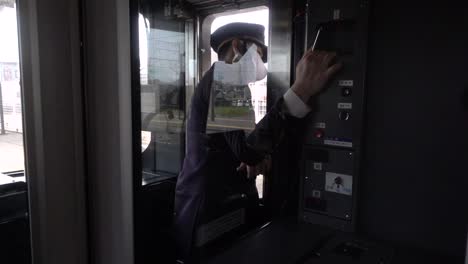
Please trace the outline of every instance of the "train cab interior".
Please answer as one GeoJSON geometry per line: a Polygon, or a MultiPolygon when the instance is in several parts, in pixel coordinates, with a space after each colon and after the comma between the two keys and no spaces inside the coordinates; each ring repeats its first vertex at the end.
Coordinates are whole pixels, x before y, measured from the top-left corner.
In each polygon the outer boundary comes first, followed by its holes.
{"type": "Polygon", "coordinates": [[[438,263],[468,264],[468,66],[468,9],[455,1],[411,3],[395,0],[135,0],[0,0],[0,63],[0,263],[106,263],[307,264],[312,263],[361,264],[438,263]],[[248,180],[249,188],[244,188],[234,177],[248,178],[239,170],[244,161],[229,144],[240,137],[245,142],[262,134],[263,120],[271,118],[300,73],[296,67],[310,50],[334,52],[342,67],[327,83],[323,90],[309,101],[310,113],[292,123],[281,123],[281,139],[267,156],[269,167],[248,180]],[[264,30],[264,59],[261,63],[268,72],[266,76],[244,84],[221,85],[235,70],[217,79],[216,66],[234,69],[213,46],[212,34],[230,23],[259,24],[264,30]],[[189,206],[181,188],[192,165],[197,170],[205,159],[211,160],[201,175],[210,175],[214,187],[196,205],[196,222],[178,220],[189,206]],[[201,89],[212,74],[202,137],[192,133],[201,89]],[[192,225],[188,237],[179,237],[179,226],[192,225]],[[179,243],[190,246],[189,255],[180,254],[179,243]]]}

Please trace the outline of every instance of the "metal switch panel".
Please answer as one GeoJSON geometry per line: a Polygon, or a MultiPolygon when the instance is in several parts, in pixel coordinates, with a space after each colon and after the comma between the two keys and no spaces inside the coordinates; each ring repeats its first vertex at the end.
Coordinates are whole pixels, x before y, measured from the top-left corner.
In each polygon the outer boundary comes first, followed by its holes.
{"type": "Polygon", "coordinates": [[[303,209],[300,216],[304,221],[316,224],[321,224],[328,225],[326,217],[331,217],[334,219],[333,223],[342,222],[339,226],[346,230],[350,227],[353,214],[353,192],[354,154],[352,151],[336,149],[318,148],[313,147],[305,149],[304,153],[302,186],[301,203],[303,209]]]}
{"type": "Polygon", "coordinates": [[[308,0],[307,7],[304,37],[305,46],[303,50],[313,46],[315,50],[335,51],[344,66],[313,103],[315,111],[310,117],[304,140],[304,148],[302,175],[302,192],[300,198],[300,217],[303,221],[330,226],[342,230],[353,231],[355,223],[356,194],[358,183],[362,132],[365,89],[365,79],[367,44],[368,2],[364,0],[308,0]]]}

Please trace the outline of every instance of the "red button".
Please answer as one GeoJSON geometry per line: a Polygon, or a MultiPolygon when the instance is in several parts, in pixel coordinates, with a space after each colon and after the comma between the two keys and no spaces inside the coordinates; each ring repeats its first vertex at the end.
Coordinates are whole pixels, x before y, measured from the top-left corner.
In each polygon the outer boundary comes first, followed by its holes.
{"type": "Polygon", "coordinates": [[[317,138],[323,138],[324,134],[324,131],[320,129],[318,129],[317,131],[316,129],[314,136],[317,138]]]}

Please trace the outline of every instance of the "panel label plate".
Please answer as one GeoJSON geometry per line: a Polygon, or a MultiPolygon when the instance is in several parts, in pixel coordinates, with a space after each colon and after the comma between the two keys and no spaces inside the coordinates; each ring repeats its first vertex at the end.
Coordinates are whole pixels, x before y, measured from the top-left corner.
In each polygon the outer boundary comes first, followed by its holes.
{"type": "Polygon", "coordinates": [[[313,190],[312,193],[312,197],[319,199],[321,198],[321,191],[319,190],[313,190]]]}
{"type": "Polygon", "coordinates": [[[330,172],[326,172],[326,176],[325,174],[326,179],[325,190],[329,192],[332,192],[346,195],[351,196],[352,194],[352,183],[353,179],[351,175],[341,174],[330,172]]]}
{"type": "Polygon", "coordinates": [[[340,9],[334,9],[333,12],[333,20],[339,20],[340,18],[340,9]]]}
{"type": "Polygon", "coordinates": [[[319,128],[324,129],[326,128],[326,123],[320,122],[316,123],[314,125],[315,128],[319,128]]]}
{"type": "Polygon", "coordinates": [[[322,163],[314,162],[313,164],[314,170],[321,171],[322,169],[322,163]]]}
{"type": "Polygon", "coordinates": [[[352,103],[338,103],[338,109],[352,109],[352,103]]]}
{"type": "Polygon", "coordinates": [[[339,86],[346,87],[352,87],[354,84],[353,80],[340,80],[338,83],[339,86]]]}
{"type": "Polygon", "coordinates": [[[352,142],[341,141],[331,140],[324,140],[324,144],[327,145],[342,147],[347,147],[351,148],[353,146],[352,142]]]}

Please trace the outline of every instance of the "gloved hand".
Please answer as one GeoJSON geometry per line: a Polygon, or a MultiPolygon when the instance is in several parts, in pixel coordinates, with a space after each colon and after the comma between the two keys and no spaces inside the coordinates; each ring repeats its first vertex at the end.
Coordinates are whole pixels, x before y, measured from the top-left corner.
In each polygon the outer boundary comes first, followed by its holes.
{"type": "Polygon", "coordinates": [[[237,169],[237,171],[246,171],[247,173],[247,177],[250,181],[250,179],[254,179],[259,175],[264,175],[268,173],[271,169],[272,164],[271,163],[271,156],[267,155],[261,162],[253,166],[247,165],[246,163],[242,162],[237,169]]]}

